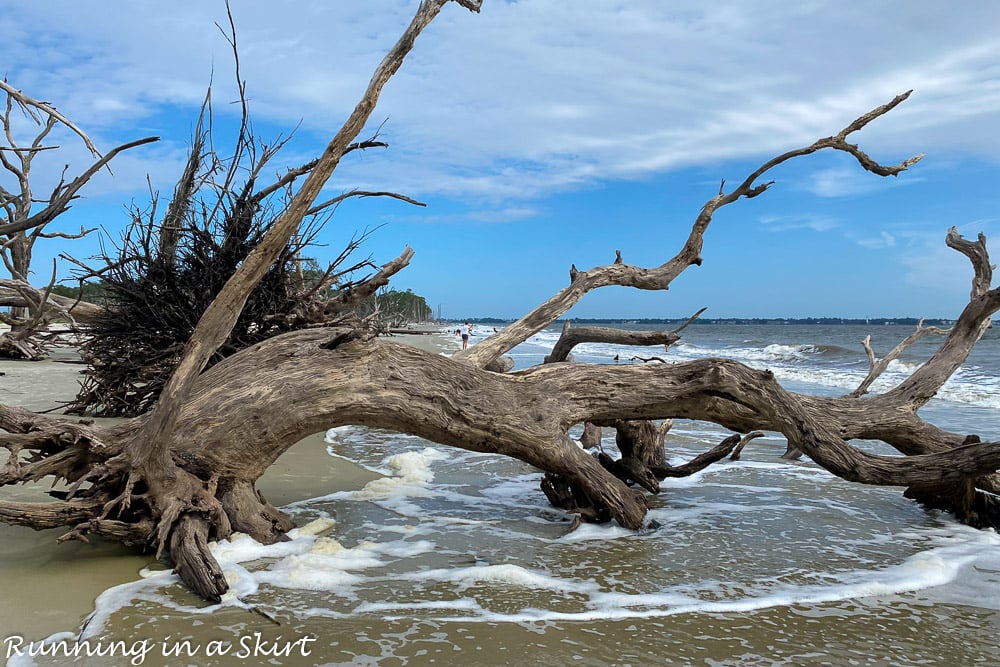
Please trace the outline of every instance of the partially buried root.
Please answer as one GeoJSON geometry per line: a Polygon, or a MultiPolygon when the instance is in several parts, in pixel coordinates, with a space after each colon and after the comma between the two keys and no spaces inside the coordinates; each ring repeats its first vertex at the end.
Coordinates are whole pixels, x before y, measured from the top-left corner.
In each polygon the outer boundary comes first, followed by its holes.
{"type": "MultiPolygon", "coordinates": [[[[72,526],[58,541],[76,540],[88,542],[90,536],[96,535],[117,540],[129,546],[156,550],[156,558],[168,554],[181,580],[196,594],[217,603],[228,589],[228,584],[209,547],[212,541],[226,539],[237,529],[266,544],[286,539],[285,533],[295,526],[290,517],[266,502],[249,481],[225,479],[214,476],[206,481],[176,465],[155,471],[132,468],[126,455],[118,455],[93,467],[75,479],[62,474],[57,475],[72,483],[69,490],[53,490],[48,493],[61,501],[54,503],[7,503],[0,505],[0,517],[7,521],[18,514],[25,520],[16,522],[36,528],[72,526]]],[[[28,465],[37,465],[44,460],[58,460],[61,465],[76,468],[80,463],[68,464],[75,457],[55,452],[48,456],[36,455],[28,465]]],[[[16,472],[26,472],[23,465],[16,472]]]]}
{"type": "Polygon", "coordinates": [[[181,580],[196,594],[211,602],[218,602],[229,587],[225,577],[209,548],[210,542],[229,538],[236,529],[262,543],[269,544],[287,539],[286,533],[295,526],[290,517],[268,503],[250,481],[226,479],[213,476],[207,482],[180,468],[175,468],[168,474],[160,473],[147,477],[146,492],[132,497],[143,500],[146,508],[155,518],[150,524],[149,542],[156,545],[158,558],[166,548],[181,580]]]}
{"type": "MultiPolygon", "coordinates": [[[[764,436],[762,432],[756,431],[743,436],[735,434],[727,438],[714,448],[679,466],[670,466],[665,459],[664,438],[673,421],[667,420],[658,425],[649,420],[620,420],[613,423],[616,430],[616,443],[622,455],[620,459],[614,459],[604,452],[600,444],[600,427],[587,423],[581,445],[591,450],[602,467],[627,485],[637,484],[652,494],[659,494],[659,482],[668,477],[682,477],[689,476],[728,456],[737,461],[745,446],[752,440],[764,436]]],[[[610,521],[613,516],[612,510],[579,483],[561,474],[546,472],[540,484],[541,489],[552,505],[577,514],[581,521],[599,523],[610,521]]],[[[645,497],[636,492],[636,500],[646,507],[645,497]]]]}

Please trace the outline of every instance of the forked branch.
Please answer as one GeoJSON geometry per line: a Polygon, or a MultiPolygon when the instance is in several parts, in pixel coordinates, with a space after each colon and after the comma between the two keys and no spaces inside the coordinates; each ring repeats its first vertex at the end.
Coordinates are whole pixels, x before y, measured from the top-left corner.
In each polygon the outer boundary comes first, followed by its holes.
{"type": "Polygon", "coordinates": [[[948,335],[948,330],[932,326],[924,327],[922,318],[918,323],[915,331],[893,348],[890,352],[877,361],[874,351],[871,346],[871,335],[866,336],[862,341],[869,363],[869,371],[866,377],[853,392],[849,393],[850,397],[858,398],[866,394],[875,380],[883,374],[893,360],[898,358],[908,348],[921,339],[929,335],[948,335]]]}
{"type": "Polygon", "coordinates": [[[920,160],[924,156],[918,155],[893,166],[881,165],[855,146],[847,142],[847,137],[894,108],[908,97],[912,91],[908,91],[856,119],[838,134],[818,140],[809,146],[784,153],[766,162],[728,194],[720,187],[720,193],[705,203],[694,223],[687,240],[678,254],[658,267],[644,268],[625,264],[618,252],[613,264],[595,267],[586,271],[571,270],[571,283],[531,312],[499,333],[466,350],[455,353],[456,357],[480,367],[484,367],[551,323],[566,312],[591,290],[612,285],[631,287],[644,290],[665,290],[688,266],[702,264],[703,237],[717,210],[742,198],[756,197],[768,189],[773,182],[757,184],[758,180],[771,169],[794,158],[811,154],[827,148],[850,153],[864,169],[881,176],[897,175],[920,160]]]}
{"type": "Polygon", "coordinates": [[[99,159],[80,175],[68,183],[62,185],[55,191],[42,210],[21,220],[0,225],[0,235],[7,235],[32,229],[49,223],[69,208],[72,201],[87,182],[119,154],[132,148],[158,141],[160,137],[148,137],[117,146],[99,159]]]}
{"type": "Polygon", "coordinates": [[[49,103],[36,100],[17,89],[7,83],[6,79],[0,79],[0,87],[11,99],[16,100],[36,123],[43,124],[36,110],[46,116],[54,119],[78,135],[94,157],[101,157],[100,153],[94,144],[84,132],[49,103]]]}

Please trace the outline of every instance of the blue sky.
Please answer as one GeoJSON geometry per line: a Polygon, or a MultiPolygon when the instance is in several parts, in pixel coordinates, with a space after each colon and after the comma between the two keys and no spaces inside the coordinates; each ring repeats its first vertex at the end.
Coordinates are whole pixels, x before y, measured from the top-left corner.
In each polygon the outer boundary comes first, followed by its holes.
{"type": "MultiPolygon", "coordinates": [[[[706,237],[703,266],[689,268],[667,292],[643,293],[613,287],[588,295],[569,315],[580,317],[685,317],[704,305],[713,317],[957,316],[967,299],[971,274],[967,260],[943,245],[952,224],[968,237],[1000,232],[1000,2],[968,0],[959,4],[921,1],[665,2],[658,0],[486,0],[480,16],[450,4],[420,39],[373,115],[391,149],[350,155],[328,186],[330,196],[354,187],[400,192],[427,202],[427,209],[387,200],[353,200],[342,206],[324,233],[318,259],[336,251],[358,229],[382,225],[366,247],[377,261],[388,261],[410,243],[417,255],[393,283],[426,296],[446,317],[519,316],[565,285],[571,263],[582,269],[612,261],[617,248],[632,265],[656,266],[678,252],[701,205],[718,191],[720,179],[736,184],[768,157],[839,131],[855,117],[911,88],[911,100],[853,137],[872,157],[889,164],[923,152],[925,160],[897,178],[880,179],[838,154],[815,154],[779,168],[771,191],[720,210],[706,237]]],[[[145,3],[104,0],[99,5],[61,0],[0,0],[1,65],[9,83],[56,106],[80,125],[102,149],[152,134],[163,140],[119,157],[60,221],[62,230],[99,224],[112,235],[121,227],[126,204],[148,200],[147,179],[166,196],[180,172],[204,90],[212,82],[216,104],[216,143],[223,143],[236,113],[231,56],[215,22],[226,22],[222,0],[145,3]]],[[[298,1],[233,1],[242,64],[257,134],[266,140],[299,128],[277,166],[295,166],[317,155],[356,102],[371,72],[414,12],[415,0],[298,1]]],[[[61,154],[36,167],[36,191],[44,192],[65,162],[73,175],[90,162],[79,141],[60,135],[61,154]]],[[[64,251],[84,258],[96,248],[97,238],[77,242],[41,241],[35,250],[36,282],[46,283],[53,257],[64,251]]]]}

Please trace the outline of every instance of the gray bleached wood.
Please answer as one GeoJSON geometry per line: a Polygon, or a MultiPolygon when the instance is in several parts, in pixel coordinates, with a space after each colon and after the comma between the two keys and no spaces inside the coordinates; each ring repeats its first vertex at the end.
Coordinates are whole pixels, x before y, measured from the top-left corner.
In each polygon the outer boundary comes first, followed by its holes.
{"type": "MultiPolygon", "coordinates": [[[[867,171],[895,176],[919,158],[884,168],[846,141],[846,137],[906,99],[907,93],[857,119],[840,133],[768,161],[728,194],[722,191],[703,206],[680,253],[659,267],[647,269],[625,264],[618,253],[613,264],[577,272],[571,284],[505,331],[451,358],[374,338],[359,328],[306,329],[278,336],[236,353],[203,372],[205,360],[225,337],[261,271],[284,244],[374,107],[375,96],[420,32],[446,1],[423,2],[410,28],[380,67],[365,97],[315,166],[293,205],[203,316],[171,384],[153,413],[104,428],[0,406],[0,446],[10,451],[0,485],[52,477],[69,485],[50,506],[0,501],[0,520],[41,528],[63,520],[73,540],[94,534],[168,550],[184,582],[208,600],[218,600],[227,585],[206,545],[238,529],[267,544],[284,538],[292,520],[257,494],[253,484],[280,455],[304,436],[343,424],[367,425],[412,434],[449,446],[512,457],[559,476],[587,499],[595,518],[610,518],[633,530],[644,525],[646,499],[571,441],[566,431],[579,422],[655,429],[650,420],[680,418],[710,421],[744,434],[757,429],[778,432],[826,470],[854,482],[908,487],[925,503],[946,508],[971,525],[1000,525],[1000,508],[984,493],[1000,466],[1000,442],[981,443],[965,434],[948,433],[923,421],[916,412],[964,360],[1000,305],[1000,291],[990,288],[985,244],[959,245],[974,264],[979,287],[937,353],[906,381],[884,394],[864,398],[803,396],[785,391],[770,373],[724,359],[637,365],[546,364],[513,373],[495,373],[486,368],[504,353],[563,314],[588,291],[608,284],[663,290],[687,267],[700,264],[704,233],[717,209],[741,198],[758,196],[771,185],[755,182],[770,169],[786,160],[827,148],[849,152],[867,171]],[[850,446],[849,439],[879,438],[906,456],[876,456],[850,446]]],[[[753,435],[733,436],[689,465],[705,465],[748,442],[753,435]]],[[[478,3],[460,0],[461,5],[478,10],[478,3]]]]}

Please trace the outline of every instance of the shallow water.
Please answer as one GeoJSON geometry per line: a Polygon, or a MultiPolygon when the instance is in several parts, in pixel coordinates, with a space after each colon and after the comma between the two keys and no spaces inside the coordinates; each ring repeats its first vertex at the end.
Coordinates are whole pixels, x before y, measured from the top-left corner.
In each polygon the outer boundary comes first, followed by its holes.
{"type": "MultiPolygon", "coordinates": [[[[206,606],[182,589],[173,575],[154,564],[143,579],[105,590],[88,624],[61,627],[91,649],[118,647],[117,655],[78,660],[70,664],[360,664],[803,665],[995,664],[1000,661],[1000,537],[993,531],[975,531],[906,500],[898,489],[859,486],[838,480],[810,462],[781,462],[784,440],[774,434],[749,444],[742,461],[719,463],[691,477],[665,481],[649,512],[657,527],[636,534],[613,526],[584,526],[570,533],[567,515],[548,506],[538,487],[539,473],[520,462],[436,446],[421,439],[357,427],[343,427],[298,446],[270,472],[264,495],[293,512],[300,526],[290,542],[264,547],[242,538],[215,549],[234,590],[222,605],[206,606]],[[324,479],[322,458],[339,483],[324,479]]],[[[670,351],[677,358],[713,356],[723,349],[751,364],[755,355],[787,381],[823,394],[837,392],[856,378],[846,373],[864,353],[850,354],[852,332],[834,331],[810,341],[809,332],[710,330],[707,324],[670,351]]],[[[929,407],[945,426],[997,438],[994,383],[1000,376],[992,337],[952,396],[929,407]]],[[[675,464],[690,459],[729,434],[713,425],[679,421],[668,436],[668,455],[675,464]]],[[[523,364],[546,347],[547,332],[516,351],[523,364]]],[[[69,661],[36,656],[34,664],[65,664],[69,661]]],[[[578,352],[578,357],[604,355],[601,349],[578,352]]],[[[613,451],[613,434],[607,433],[604,447],[613,451]]],[[[892,344],[910,332],[900,327],[892,344]]]]}

